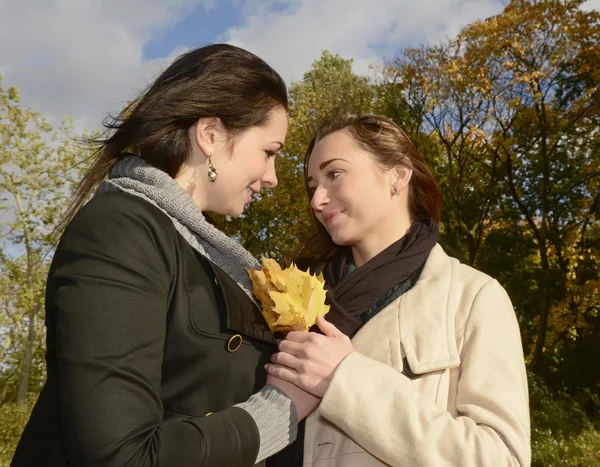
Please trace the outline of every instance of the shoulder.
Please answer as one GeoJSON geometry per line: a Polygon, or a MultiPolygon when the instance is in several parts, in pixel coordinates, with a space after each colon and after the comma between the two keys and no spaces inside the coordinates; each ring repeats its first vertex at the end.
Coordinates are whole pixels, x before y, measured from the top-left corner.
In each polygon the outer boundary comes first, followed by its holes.
{"type": "Polygon", "coordinates": [[[457,309],[456,322],[456,330],[464,332],[479,333],[483,335],[494,334],[502,335],[507,339],[506,335],[513,335],[515,344],[520,342],[519,328],[515,311],[509,296],[503,286],[495,279],[484,273],[466,265],[461,265],[461,274],[459,279],[463,284],[463,290],[469,290],[468,299],[463,301],[463,305],[457,309]]]}
{"type": "Polygon", "coordinates": [[[94,256],[110,257],[123,262],[130,260],[146,263],[158,260],[164,263],[172,263],[175,249],[177,232],[171,220],[159,209],[143,199],[130,194],[115,191],[103,193],[95,196],[76,214],[63,233],[56,254],[60,256],[81,257],[94,256]]]}
{"type": "Polygon", "coordinates": [[[514,315],[514,310],[510,300],[505,290],[497,280],[487,274],[461,262],[447,255],[439,244],[432,251],[427,264],[432,275],[439,280],[431,281],[439,285],[441,294],[443,286],[448,297],[449,310],[455,310],[456,330],[463,329],[473,314],[485,314],[494,312],[500,312],[514,315]]]}
{"type": "Polygon", "coordinates": [[[459,262],[454,259],[458,264],[456,281],[463,290],[468,289],[474,301],[489,300],[502,300],[503,302],[510,301],[504,287],[495,279],[489,275],[470,266],[459,262]]]}
{"type": "Polygon", "coordinates": [[[141,239],[149,235],[172,236],[176,232],[172,222],[162,211],[150,203],[139,197],[127,193],[114,191],[100,194],[93,197],[74,217],[65,230],[64,236],[72,236],[76,234],[91,235],[95,237],[105,236],[109,238],[117,236],[124,240],[123,235],[134,235],[141,239]]]}
{"type": "Polygon", "coordinates": [[[80,228],[92,224],[103,224],[107,222],[110,224],[134,224],[141,223],[166,227],[172,225],[168,217],[158,208],[140,197],[123,192],[117,191],[112,191],[96,195],[87,203],[82,208],[74,217],[68,228],[80,228]]]}
{"type": "Polygon", "coordinates": [[[468,265],[462,263],[457,259],[448,255],[441,245],[437,244],[432,250],[425,264],[421,278],[432,284],[442,289],[449,288],[446,290],[463,293],[474,296],[484,285],[495,280],[492,277],[468,265]]]}

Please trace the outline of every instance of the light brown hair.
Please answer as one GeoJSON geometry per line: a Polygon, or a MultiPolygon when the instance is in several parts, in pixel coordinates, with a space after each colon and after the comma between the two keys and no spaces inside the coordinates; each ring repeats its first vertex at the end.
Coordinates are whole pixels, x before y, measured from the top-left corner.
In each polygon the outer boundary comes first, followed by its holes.
{"type": "MultiPolygon", "coordinates": [[[[406,166],[411,168],[413,172],[409,185],[409,211],[411,222],[431,218],[439,225],[443,198],[431,171],[406,133],[392,120],[386,116],[371,114],[359,114],[343,113],[323,122],[317,129],[314,136],[307,149],[304,160],[304,179],[307,192],[310,198],[308,183],[308,164],[315,145],[325,137],[338,131],[347,131],[358,145],[372,155],[376,164],[383,170],[389,170],[399,166],[406,166]]],[[[298,250],[295,260],[300,268],[314,267],[320,264],[333,254],[338,247],[334,244],[329,234],[320,222],[319,223],[311,210],[316,231],[298,250]]]]}

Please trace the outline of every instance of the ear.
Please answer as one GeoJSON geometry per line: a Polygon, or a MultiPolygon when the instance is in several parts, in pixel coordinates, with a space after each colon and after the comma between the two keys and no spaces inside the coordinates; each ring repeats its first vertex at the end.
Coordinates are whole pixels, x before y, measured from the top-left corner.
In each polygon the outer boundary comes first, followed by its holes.
{"type": "Polygon", "coordinates": [[[410,167],[402,166],[397,166],[395,170],[397,177],[394,183],[394,188],[399,192],[403,191],[408,186],[412,176],[413,171],[410,167]]]}
{"type": "Polygon", "coordinates": [[[192,143],[195,143],[206,157],[211,157],[215,151],[216,144],[217,144],[224,129],[221,120],[217,117],[203,117],[198,120],[192,128],[192,143]]]}

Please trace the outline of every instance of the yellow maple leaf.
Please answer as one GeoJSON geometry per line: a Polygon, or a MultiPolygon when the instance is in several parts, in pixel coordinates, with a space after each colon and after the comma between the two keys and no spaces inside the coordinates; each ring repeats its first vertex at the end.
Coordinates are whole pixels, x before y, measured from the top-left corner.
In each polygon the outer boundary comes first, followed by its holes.
{"type": "Polygon", "coordinates": [[[325,316],[330,307],[325,304],[326,292],[324,288],[324,279],[322,274],[314,275],[299,269],[293,264],[284,270],[275,260],[268,258],[263,258],[261,270],[248,270],[249,275],[252,282],[254,294],[262,304],[262,312],[272,332],[281,332],[286,333],[293,330],[307,330],[315,324],[317,316],[325,316]]]}

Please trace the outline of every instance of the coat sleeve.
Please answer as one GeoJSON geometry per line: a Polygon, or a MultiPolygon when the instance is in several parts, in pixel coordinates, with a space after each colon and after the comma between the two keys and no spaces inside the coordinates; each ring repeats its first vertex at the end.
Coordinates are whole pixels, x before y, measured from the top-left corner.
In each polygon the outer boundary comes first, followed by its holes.
{"type": "Polygon", "coordinates": [[[47,287],[47,308],[49,333],[54,332],[55,352],[61,424],[65,441],[65,452],[70,465],[89,466],[170,466],[187,467],[238,465],[252,466],[258,452],[260,439],[255,422],[245,410],[233,407],[208,417],[190,418],[184,421],[164,421],[161,397],[161,380],[170,284],[175,262],[175,233],[162,213],[144,201],[121,195],[92,200],[75,218],[65,232],[54,258],[47,287]]]}
{"type": "Polygon", "coordinates": [[[423,466],[458,465],[466,467],[505,466],[529,466],[531,457],[527,381],[519,329],[511,303],[504,289],[494,280],[480,288],[465,327],[456,400],[458,414],[456,418],[430,401],[423,398],[411,380],[391,367],[354,352],[344,359],[336,371],[319,409],[320,413],[339,427],[371,454],[392,465],[423,466]]]}

